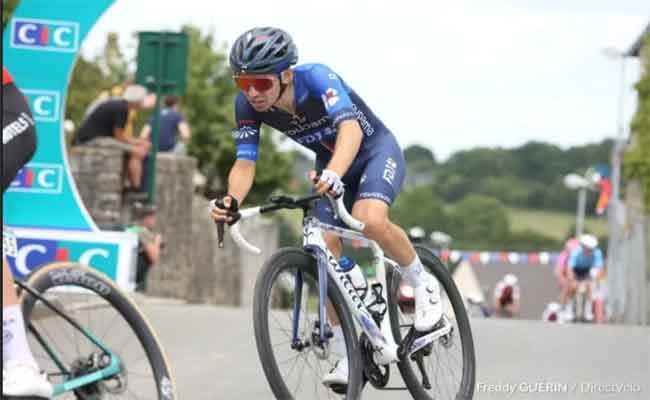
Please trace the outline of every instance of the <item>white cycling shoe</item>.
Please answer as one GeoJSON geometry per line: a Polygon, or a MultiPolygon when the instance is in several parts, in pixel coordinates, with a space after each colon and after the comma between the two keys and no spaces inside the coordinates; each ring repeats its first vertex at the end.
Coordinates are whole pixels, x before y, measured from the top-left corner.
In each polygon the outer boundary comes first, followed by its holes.
{"type": "Polygon", "coordinates": [[[415,313],[415,319],[414,326],[417,331],[422,332],[430,331],[434,326],[442,317],[442,305],[440,295],[440,286],[437,280],[430,274],[426,273],[420,285],[414,289],[415,313]]]}
{"type": "Polygon", "coordinates": [[[338,360],[335,365],[329,373],[324,376],[322,381],[323,385],[328,387],[339,386],[346,386],[348,383],[348,363],[347,356],[338,360]]]}
{"type": "Polygon", "coordinates": [[[52,386],[48,381],[46,375],[41,373],[38,366],[27,362],[10,360],[3,364],[3,374],[2,395],[3,399],[35,399],[51,399],[53,392],[52,386]]]}

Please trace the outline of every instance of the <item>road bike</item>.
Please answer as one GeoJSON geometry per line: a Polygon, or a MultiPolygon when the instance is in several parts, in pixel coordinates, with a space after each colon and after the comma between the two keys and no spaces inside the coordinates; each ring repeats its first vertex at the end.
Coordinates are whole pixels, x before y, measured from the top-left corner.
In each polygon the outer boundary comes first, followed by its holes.
{"type": "MultiPolygon", "coordinates": [[[[29,275],[25,281],[14,280],[26,323],[30,347],[40,367],[44,370],[53,386],[55,398],[86,400],[117,399],[148,399],[171,400],[177,399],[176,390],[170,367],[156,334],[134,302],[104,274],[87,266],[72,262],[56,262],[42,266],[29,275]]],[[[15,255],[15,237],[4,237],[7,231],[3,229],[3,248],[9,256],[15,255]]]]}
{"type": "Polygon", "coordinates": [[[254,297],[254,327],[256,344],[265,375],[277,399],[327,399],[334,398],[359,399],[367,381],[378,390],[408,390],[414,399],[472,399],[475,382],[475,356],[470,324],[462,299],[447,269],[434,253],[424,247],[416,246],[416,250],[424,266],[440,283],[444,316],[431,332],[418,332],[413,328],[414,318],[411,310],[400,303],[398,292],[403,285],[399,266],[386,256],[377,243],[362,236],[364,224],[354,219],[346,210],[341,196],[337,199],[328,198],[334,211],[351,230],[322,223],[309,215],[320,194],[298,198],[283,196],[273,196],[267,205],[238,211],[239,220],[229,228],[236,245],[253,254],[260,254],[260,250],[245,240],[238,228],[243,221],[280,209],[297,209],[303,211],[303,247],[279,249],[264,265],[257,278],[254,297]],[[378,281],[370,286],[370,300],[363,300],[340,267],[338,261],[327,248],[322,235],[327,231],[371,248],[378,281]],[[322,377],[343,357],[347,357],[349,368],[347,385],[327,387],[321,384],[322,377]],[[332,325],[326,310],[328,301],[342,328],[345,354],[336,353],[332,325]],[[389,387],[390,364],[396,364],[406,387],[389,387]]]}

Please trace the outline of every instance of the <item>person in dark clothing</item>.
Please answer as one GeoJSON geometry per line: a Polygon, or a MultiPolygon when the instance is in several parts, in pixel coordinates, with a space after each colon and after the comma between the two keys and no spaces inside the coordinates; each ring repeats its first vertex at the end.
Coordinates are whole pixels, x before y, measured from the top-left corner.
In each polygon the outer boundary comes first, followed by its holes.
{"type": "Polygon", "coordinates": [[[140,188],[142,181],[142,162],[148,153],[151,145],[148,139],[136,138],[128,134],[127,124],[129,120],[129,115],[134,111],[145,108],[151,108],[155,99],[148,95],[145,87],[138,85],[131,85],[126,88],[122,98],[110,99],[95,105],[87,114],[75,136],[73,144],[78,145],[103,145],[120,148],[129,154],[127,169],[127,175],[132,188],[140,188]]]}
{"type": "MultiPolygon", "coordinates": [[[[164,101],[165,106],[160,113],[160,125],[158,139],[158,151],[163,152],[171,152],[182,155],[186,154],[186,146],[189,141],[191,134],[190,128],[182,113],[179,110],[179,98],[176,96],[167,96],[164,101]]],[[[153,115],[141,131],[140,137],[145,139],[150,136],[153,123],[153,115]]]]}

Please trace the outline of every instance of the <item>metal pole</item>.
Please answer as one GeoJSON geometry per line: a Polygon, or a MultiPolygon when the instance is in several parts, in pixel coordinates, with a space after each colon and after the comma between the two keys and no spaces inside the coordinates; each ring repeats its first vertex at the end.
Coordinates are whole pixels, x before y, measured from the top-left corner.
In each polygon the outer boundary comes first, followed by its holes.
{"type": "Polygon", "coordinates": [[[617,136],[613,146],[612,155],[612,200],[617,201],[620,197],[620,183],[621,161],[622,153],[625,147],[625,140],[624,135],[625,131],[623,123],[624,94],[625,84],[626,58],[621,55],[621,79],[619,91],[617,126],[617,136]]]}
{"type": "Polygon", "coordinates": [[[587,188],[580,188],[578,192],[578,206],[577,210],[576,231],[576,238],[579,238],[583,232],[586,203],[587,188]]]}
{"type": "Polygon", "coordinates": [[[163,32],[158,41],[158,61],[156,67],[155,87],[156,99],[151,137],[152,144],[148,162],[149,169],[148,196],[149,205],[155,203],[155,194],[156,160],[158,148],[160,121],[160,111],[162,87],[162,80],[163,56],[165,40],[165,33],[163,32]]]}

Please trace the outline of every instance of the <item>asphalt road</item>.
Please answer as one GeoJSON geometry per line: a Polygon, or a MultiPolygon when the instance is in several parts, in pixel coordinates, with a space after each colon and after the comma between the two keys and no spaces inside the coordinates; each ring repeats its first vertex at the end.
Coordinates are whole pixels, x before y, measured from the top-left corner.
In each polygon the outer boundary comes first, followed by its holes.
{"type": "Polygon", "coordinates": [[[492,304],[493,294],[496,283],[509,273],[513,273],[518,277],[520,288],[521,300],[520,318],[538,320],[541,316],[548,302],[554,301],[558,301],[559,289],[553,275],[553,266],[539,264],[539,265],[496,263],[493,264],[472,266],[472,268],[490,305],[492,304]]]}
{"type": "MultiPolygon", "coordinates": [[[[477,382],[475,399],[650,399],[650,329],[637,327],[576,325],[552,325],[534,321],[481,320],[472,320],[477,362],[477,382]]],[[[156,328],[173,366],[180,400],[251,399],[273,399],[259,362],[254,341],[251,309],[232,308],[187,304],[149,299],[140,303],[141,307],[156,328]]],[[[369,389],[364,392],[364,399],[410,399],[408,392],[379,392],[369,389]]],[[[395,368],[392,384],[401,384],[395,368]]]]}

